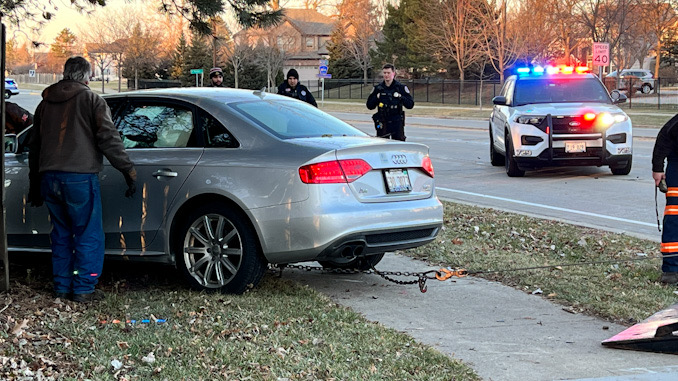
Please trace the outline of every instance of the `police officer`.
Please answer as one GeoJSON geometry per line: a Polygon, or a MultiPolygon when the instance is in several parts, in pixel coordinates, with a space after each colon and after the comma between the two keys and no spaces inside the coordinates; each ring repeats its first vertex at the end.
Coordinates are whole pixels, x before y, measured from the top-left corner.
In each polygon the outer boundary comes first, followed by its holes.
{"type": "Polygon", "coordinates": [[[375,86],[372,92],[368,97],[366,104],[367,108],[372,110],[378,107],[377,112],[373,116],[378,137],[390,138],[397,140],[405,141],[406,137],[404,133],[405,114],[403,108],[412,109],[414,105],[414,100],[408,87],[395,80],[395,67],[391,64],[385,64],[382,69],[382,73],[384,80],[379,85],[375,86]]]}
{"type": "Polygon", "coordinates": [[[668,188],[666,195],[666,206],[665,210],[661,245],[660,249],[663,255],[661,282],[667,284],[678,285],[678,255],[678,235],[678,200],[678,156],[678,113],[661,128],[657,136],[652,155],[652,176],[657,187],[664,179],[668,188]],[[663,169],[666,161],[666,171],[663,169]]]}
{"type": "Polygon", "coordinates": [[[281,83],[278,87],[278,94],[287,96],[304,101],[316,107],[317,107],[316,101],[311,93],[306,86],[299,83],[299,76],[297,71],[293,68],[288,71],[287,75],[287,79],[281,83]]]}

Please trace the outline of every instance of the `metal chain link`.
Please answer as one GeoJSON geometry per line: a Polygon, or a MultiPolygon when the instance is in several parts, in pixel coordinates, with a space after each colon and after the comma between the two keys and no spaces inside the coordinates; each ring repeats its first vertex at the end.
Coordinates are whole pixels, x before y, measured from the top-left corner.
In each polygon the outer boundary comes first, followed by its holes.
{"type": "Polygon", "coordinates": [[[418,284],[421,292],[424,293],[427,291],[427,287],[426,283],[427,279],[436,279],[436,275],[441,274],[435,270],[431,270],[423,272],[378,271],[373,265],[370,270],[368,270],[333,268],[326,268],[318,266],[287,264],[285,265],[273,265],[273,267],[279,269],[280,277],[284,268],[293,268],[308,271],[317,271],[330,273],[347,274],[356,274],[360,273],[365,274],[376,274],[388,281],[401,285],[405,285],[418,284]],[[401,277],[417,277],[417,280],[405,281],[392,278],[392,276],[401,277]]]}

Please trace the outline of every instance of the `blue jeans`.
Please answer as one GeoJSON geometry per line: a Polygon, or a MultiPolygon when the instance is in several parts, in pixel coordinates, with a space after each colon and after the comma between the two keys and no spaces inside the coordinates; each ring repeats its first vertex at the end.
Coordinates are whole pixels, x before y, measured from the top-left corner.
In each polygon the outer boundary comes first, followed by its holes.
{"type": "Polygon", "coordinates": [[[103,231],[100,186],[97,174],[77,173],[52,171],[42,173],[41,193],[49,210],[53,228],[50,234],[51,241],[54,284],[55,292],[63,293],[84,294],[92,293],[103,268],[104,250],[104,235],[103,231]]]}

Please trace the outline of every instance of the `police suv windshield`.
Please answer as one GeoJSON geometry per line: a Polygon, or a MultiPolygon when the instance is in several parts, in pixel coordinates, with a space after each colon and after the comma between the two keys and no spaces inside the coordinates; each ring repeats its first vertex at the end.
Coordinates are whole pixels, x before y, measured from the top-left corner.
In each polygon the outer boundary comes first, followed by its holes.
{"type": "Polygon", "coordinates": [[[612,103],[608,93],[602,84],[598,79],[591,77],[573,77],[564,78],[551,78],[547,77],[535,78],[520,78],[516,81],[513,102],[517,106],[539,103],[559,103],[582,102],[607,103],[612,103]]]}

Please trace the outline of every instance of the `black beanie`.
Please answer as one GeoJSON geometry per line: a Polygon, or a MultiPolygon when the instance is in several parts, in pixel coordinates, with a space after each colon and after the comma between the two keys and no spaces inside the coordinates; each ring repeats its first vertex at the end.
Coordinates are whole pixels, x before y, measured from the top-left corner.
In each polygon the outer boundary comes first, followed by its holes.
{"type": "Polygon", "coordinates": [[[299,77],[298,72],[293,68],[289,70],[287,74],[287,79],[290,79],[288,78],[293,77],[297,79],[298,81],[299,77]]]}

